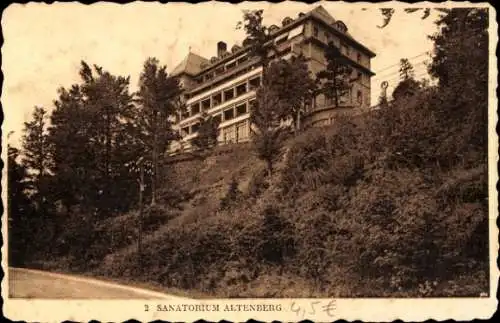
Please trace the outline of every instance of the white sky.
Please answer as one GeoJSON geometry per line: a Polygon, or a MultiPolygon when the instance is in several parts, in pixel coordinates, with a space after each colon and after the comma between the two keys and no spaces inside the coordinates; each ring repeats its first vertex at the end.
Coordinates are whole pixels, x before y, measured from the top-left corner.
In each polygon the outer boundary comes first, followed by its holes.
{"type": "Polygon", "coordinates": [[[102,3],[87,5],[75,3],[57,3],[50,5],[41,3],[13,4],[6,9],[2,18],[4,41],[2,52],[4,81],[1,99],[5,116],[3,128],[4,134],[15,131],[11,139],[14,143],[19,141],[23,122],[30,118],[33,106],[42,105],[51,111],[59,86],[68,87],[79,80],[78,72],[81,60],[102,66],[111,73],[131,77],[131,91],[135,90],[143,64],[147,57],[156,57],[171,70],[183,59],[191,46],[192,51],[208,58],[215,55],[217,41],[224,40],[230,49],[234,43],[241,44],[245,32],[234,28],[242,16],[242,9],[264,9],[265,24],[281,25],[281,20],[287,16],[295,18],[300,11],[305,12],[320,4],[337,20],[343,20],[353,37],[376,53],[377,57],[372,60],[372,70],[376,72],[382,70],[372,81],[372,102],[377,102],[381,79],[389,80],[391,84],[396,83],[399,58],[421,56],[411,59],[419,77],[425,66],[420,64],[426,57],[420,54],[433,48],[427,36],[435,32],[435,13],[425,20],[420,19],[420,13],[409,15],[399,11],[385,29],[376,28],[383,22],[378,7],[368,3],[348,4],[333,2],[319,2],[315,4],[306,4],[298,2],[284,2],[277,4],[262,2],[231,4],[219,2],[207,2],[195,5],[178,3],[163,4],[157,3],[136,2],[125,5],[102,3]]]}

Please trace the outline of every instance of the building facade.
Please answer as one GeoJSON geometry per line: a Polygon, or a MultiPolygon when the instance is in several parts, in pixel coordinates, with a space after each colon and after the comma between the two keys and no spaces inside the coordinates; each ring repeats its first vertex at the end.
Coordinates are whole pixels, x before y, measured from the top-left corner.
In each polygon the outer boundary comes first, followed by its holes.
{"type": "MultiPolygon", "coordinates": [[[[223,143],[235,143],[249,141],[250,135],[249,110],[261,81],[262,68],[257,57],[249,57],[247,47],[235,45],[229,50],[223,41],[217,43],[217,56],[207,59],[191,52],[174,70],[171,74],[179,78],[184,89],[183,98],[187,110],[178,116],[175,127],[180,133],[182,140],[173,143],[171,148],[173,152],[190,148],[190,140],[196,137],[201,115],[204,112],[220,121],[218,142],[223,143]]],[[[325,49],[330,42],[334,43],[348,59],[353,71],[351,88],[348,94],[342,97],[339,106],[334,106],[333,102],[320,93],[306,109],[303,119],[304,126],[322,126],[330,124],[339,113],[357,113],[370,107],[370,79],[374,74],[370,68],[370,62],[375,54],[351,36],[346,25],[341,21],[335,20],[321,5],[307,13],[301,13],[294,19],[287,17],[283,19],[281,28],[275,25],[270,26],[270,30],[276,50],[273,58],[287,59],[302,54],[307,60],[307,64],[312,76],[326,68],[325,49]]]]}

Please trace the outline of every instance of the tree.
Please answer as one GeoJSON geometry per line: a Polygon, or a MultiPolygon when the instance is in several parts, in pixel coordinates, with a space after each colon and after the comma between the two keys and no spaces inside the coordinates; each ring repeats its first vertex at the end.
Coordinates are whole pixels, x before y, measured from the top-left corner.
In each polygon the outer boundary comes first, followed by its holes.
{"type": "Polygon", "coordinates": [[[350,76],[352,72],[352,68],[350,67],[347,59],[333,42],[330,42],[325,51],[325,57],[327,61],[326,69],[317,73],[317,78],[322,81],[322,91],[328,99],[333,99],[336,107],[340,106],[340,98],[349,93],[351,86],[350,76]]]}
{"type": "Polygon", "coordinates": [[[129,77],[115,76],[96,65],[92,70],[87,63],[82,62],[80,72],[82,83],[73,85],[69,90],[63,88],[59,90],[59,97],[55,102],[56,108],[52,114],[49,132],[49,140],[53,150],[53,171],[57,183],[53,186],[61,189],[58,193],[58,198],[64,201],[66,207],[78,204],[84,212],[108,214],[119,209],[126,209],[133,201],[125,190],[117,190],[117,187],[129,187],[132,179],[125,171],[125,164],[135,157],[134,147],[130,145],[128,128],[134,115],[134,108],[129,90],[129,77]]]}
{"type": "Polygon", "coordinates": [[[467,154],[478,150],[483,157],[487,154],[486,146],[487,140],[486,128],[488,112],[489,41],[488,28],[489,24],[488,17],[488,8],[452,8],[445,13],[441,14],[436,23],[439,28],[439,32],[430,37],[434,42],[433,60],[429,67],[430,74],[438,79],[442,103],[437,106],[436,112],[443,123],[443,128],[452,131],[460,131],[458,138],[462,138],[464,142],[460,154],[467,154]]]}
{"type": "Polygon", "coordinates": [[[144,144],[147,150],[147,153],[151,154],[151,159],[153,166],[153,175],[151,183],[152,189],[152,193],[151,204],[154,205],[157,198],[157,191],[159,175],[159,157],[167,148],[171,140],[175,139],[175,134],[172,128],[172,121],[176,114],[179,108],[177,101],[181,91],[181,87],[177,78],[169,76],[166,70],[166,66],[160,66],[159,61],[155,58],[148,58],[145,62],[140,78],[139,83],[138,99],[140,111],[138,117],[140,139],[144,144]]]}
{"type": "Polygon", "coordinates": [[[404,58],[403,57],[400,61],[400,66],[399,70],[401,82],[415,77],[414,69],[413,66],[408,59],[404,58]]]}
{"type": "Polygon", "coordinates": [[[198,149],[202,151],[212,148],[216,146],[218,142],[219,128],[219,122],[211,116],[209,116],[204,110],[199,119],[198,135],[192,139],[191,144],[198,149]]]}
{"type": "Polygon", "coordinates": [[[276,95],[278,102],[279,114],[279,118],[284,120],[289,119],[293,120],[294,129],[297,133],[300,127],[300,117],[306,103],[311,101],[316,85],[314,81],[311,77],[304,57],[302,55],[297,57],[292,57],[290,61],[282,59],[270,64],[264,84],[268,89],[276,95]]]}
{"type": "Polygon", "coordinates": [[[400,76],[400,83],[396,87],[393,92],[393,98],[396,100],[406,97],[414,95],[418,91],[419,91],[421,87],[420,83],[414,77],[414,70],[412,65],[408,59],[404,58],[400,60],[400,70],[399,68],[400,76]]]}
{"type": "Polygon", "coordinates": [[[29,226],[30,217],[32,213],[32,207],[27,193],[28,187],[27,182],[28,174],[25,166],[19,163],[20,151],[16,148],[9,145],[8,150],[7,170],[8,174],[7,191],[8,220],[9,238],[9,265],[22,265],[29,254],[28,251],[32,238],[29,226]]]}
{"type": "Polygon", "coordinates": [[[27,170],[32,173],[29,177],[30,179],[30,183],[36,197],[37,207],[42,207],[42,201],[47,198],[45,195],[47,192],[45,188],[46,184],[44,181],[50,166],[50,153],[49,144],[47,138],[47,120],[48,118],[46,110],[42,107],[34,107],[31,121],[24,123],[23,148],[24,157],[23,159],[23,163],[27,170]]]}
{"type": "Polygon", "coordinates": [[[270,61],[270,53],[275,50],[274,45],[269,27],[263,25],[263,10],[245,10],[243,13],[243,21],[238,22],[236,29],[243,28],[247,36],[243,45],[249,48],[249,56],[259,58],[263,68],[263,78],[265,78],[268,65],[270,61]]]}
{"type": "Polygon", "coordinates": [[[251,125],[256,128],[251,127],[251,131],[253,139],[253,143],[259,158],[267,163],[268,175],[272,175],[273,167],[274,163],[278,160],[281,155],[282,147],[284,141],[289,131],[288,126],[282,123],[279,112],[274,107],[280,103],[278,97],[266,87],[261,87],[257,92],[257,97],[254,104],[251,108],[251,125]]]}

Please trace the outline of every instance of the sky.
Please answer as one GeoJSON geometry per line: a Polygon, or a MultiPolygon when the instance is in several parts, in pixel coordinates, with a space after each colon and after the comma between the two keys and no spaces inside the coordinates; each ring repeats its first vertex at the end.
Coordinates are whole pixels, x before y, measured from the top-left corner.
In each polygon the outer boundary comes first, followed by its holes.
{"type": "Polygon", "coordinates": [[[98,65],[116,75],[131,76],[131,91],[136,90],[143,63],[149,57],[155,57],[171,71],[191,51],[208,58],[216,54],[216,43],[221,40],[226,42],[229,49],[234,44],[241,44],[245,32],[236,29],[237,22],[241,20],[243,9],[264,9],[264,23],[280,25],[283,18],[287,16],[295,18],[299,12],[306,12],[321,4],[336,20],[343,20],[352,36],[378,55],[372,60],[372,70],[377,74],[372,80],[372,102],[376,102],[380,92],[380,81],[389,80],[390,88],[397,82],[398,61],[402,58],[409,58],[414,65],[417,77],[424,77],[426,52],[432,50],[432,42],[426,37],[436,31],[434,12],[427,20],[420,20],[420,14],[405,14],[399,9],[389,25],[382,29],[376,27],[383,22],[378,7],[367,3],[347,4],[335,2],[319,2],[312,4],[297,2],[282,2],[278,4],[263,2],[247,2],[236,4],[211,1],[199,4],[135,2],[124,5],[103,2],[90,5],[75,3],[55,3],[50,5],[42,3],[12,4],[4,12],[1,20],[4,39],[2,53],[4,80],[1,99],[5,117],[3,133],[14,132],[9,141],[15,145],[19,143],[24,122],[30,120],[34,105],[41,105],[50,111],[57,96],[57,88],[68,87],[79,81],[78,72],[81,60],[98,65]]]}

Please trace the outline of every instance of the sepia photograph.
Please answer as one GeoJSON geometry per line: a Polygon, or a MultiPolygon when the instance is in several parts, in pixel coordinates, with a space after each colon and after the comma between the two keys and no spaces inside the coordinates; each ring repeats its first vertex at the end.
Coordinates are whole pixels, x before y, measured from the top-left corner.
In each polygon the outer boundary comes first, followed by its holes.
{"type": "Polygon", "coordinates": [[[12,320],[122,320],[136,318],[194,321],[198,319],[327,320],[345,319],[388,320],[409,318],[466,319],[491,317],[497,308],[498,258],[497,132],[497,65],[495,50],[498,41],[495,9],[489,5],[453,2],[411,4],[399,2],[367,3],[324,1],[310,3],[286,1],[279,3],[210,1],[196,4],[132,2],[124,6],[106,1],[88,5],[72,2],[12,4],[2,12],[2,106],[4,117],[2,128],[2,237],[2,293],[5,315],[12,320]],[[430,312],[416,314],[424,305],[430,312]]]}

